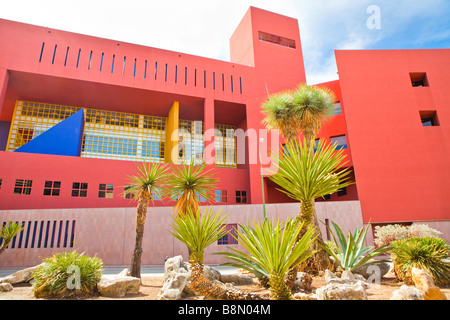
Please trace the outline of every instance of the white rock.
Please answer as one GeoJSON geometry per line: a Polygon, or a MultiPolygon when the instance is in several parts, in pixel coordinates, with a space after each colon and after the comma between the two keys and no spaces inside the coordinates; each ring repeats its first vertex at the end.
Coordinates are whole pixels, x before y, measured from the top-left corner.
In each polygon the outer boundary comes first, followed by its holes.
{"type": "Polygon", "coordinates": [[[406,286],[407,285],[402,285],[399,289],[394,291],[390,300],[423,300],[424,292],[414,287],[406,286]]]}

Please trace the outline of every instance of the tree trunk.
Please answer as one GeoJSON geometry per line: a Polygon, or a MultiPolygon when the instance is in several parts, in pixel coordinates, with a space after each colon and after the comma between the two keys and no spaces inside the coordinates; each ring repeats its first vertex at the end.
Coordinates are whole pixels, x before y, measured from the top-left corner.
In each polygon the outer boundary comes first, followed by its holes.
{"type": "Polygon", "coordinates": [[[270,287],[271,295],[274,300],[292,300],[292,295],[291,290],[287,284],[285,283],[285,279],[281,276],[280,275],[272,274],[269,278],[269,283],[270,287]]]}
{"type": "Polygon", "coordinates": [[[142,248],[144,229],[149,198],[148,194],[142,194],[139,199],[137,208],[136,231],[135,246],[132,258],[130,272],[131,276],[134,277],[141,278],[141,272],[140,274],[141,264],[142,248]]]}
{"type": "Polygon", "coordinates": [[[304,224],[298,235],[296,243],[300,240],[310,227],[315,227],[315,232],[313,237],[317,235],[317,238],[311,246],[310,249],[317,252],[302,263],[290,270],[285,280],[288,287],[292,288],[297,277],[297,272],[302,271],[316,275],[319,271],[323,271],[327,269],[333,269],[333,264],[325,250],[321,249],[318,245],[318,243],[323,243],[323,239],[320,231],[317,217],[315,211],[315,203],[313,199],[312,201],[306,201],[301,203],[300,215],[296,218],[305,223],[304,224]]]}

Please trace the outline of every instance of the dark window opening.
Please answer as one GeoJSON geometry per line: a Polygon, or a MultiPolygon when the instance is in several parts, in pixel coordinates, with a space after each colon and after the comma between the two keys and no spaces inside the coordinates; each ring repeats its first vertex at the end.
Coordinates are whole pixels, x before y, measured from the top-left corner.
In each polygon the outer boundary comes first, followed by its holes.
{"type": "Polygon", "coordinates": [[[237,228],[238,228],[237,224],[228,224],[223,227],[225,227],[225,231],[229,232],[228,233],[218,240],[217,244],[220,245],[225,245],[238,244],[237,237],[238,237],[237,232],[237,228]]]}
{"type": "Polygon", "coordinates": [[[99,198],[109,198],[109,199],[113,198],[113,185],[111,184],[99,184],[99,188],[98,195],[99,198]]]}
{"type": "Polygon", "coordinates": [[[236,191],[236,203],[247,203],[247,195],[246,191],[236,191]]]}
{"type": "Polygon", "coordinates": [[[14,194],[18,194],[29,195],[31,194],[32,180],[27,180],[17,179],[15,183],[14,192],[14,194]]]}
{"type": "Polygon", "coordinates": [[[431,126],[439,126],[439,124],[436,111],[419,111],[420,115],[422,126],[426,127],[431,126]]]}
{"type": "Polygon", "coordinates": [[[87,197],[87,193],[88,183],[86,183],[74,182],[72,186],[72,197],[87,197]]]}
{"type": "Polygon", "coordinates": [[[259,34],[259,40],[275,44],[282,46],[291,48],[296,49],[296,45],[295,40],[294,40],[279,36],[260,31],[259,34]]]}
{"type": "Polygon", "coordinates": [[[413,87],[422,87],[429,86],[428,80],[427,78],[427,74],[423,72],[419,73],[410,73],[410,77],[411,81],[413,87]]]}
{"type": "Polygon", "coordinates": [[[341,188],[340,188],[337,193],[339,197],[347,195],[347,188],[345,187],[341,188]]]}
{"type": "Polygon", "coordinates": [[[61,182],[59,181],[45,181],[43,195],[46,196],[59,196],[60,194],[61,182]]]}

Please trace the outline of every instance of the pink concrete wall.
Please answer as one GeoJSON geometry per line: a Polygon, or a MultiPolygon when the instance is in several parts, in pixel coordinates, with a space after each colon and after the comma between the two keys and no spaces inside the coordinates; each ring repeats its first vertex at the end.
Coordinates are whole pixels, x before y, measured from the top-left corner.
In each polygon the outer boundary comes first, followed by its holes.
{"type": "MultiPolygon", "coordinates": [[[[45,229],[41,235],[41,248],[37,248],[38,235],[36,231],[34,248],[30,248],[31,239],[28,240],[28,248],[24,248],[23,239],[22,248],[18,248],[18,240],[14,248],[8,247],[0,257],[0,267],[26,267],[35,265],[40,263],[42,258],[63,251],[77,250],[102,259],[105,266],[112,266],[129,265],[134,247],[135,235],[135,208],[98,208],[92,209],[0,210],[0,225],[5,221],[44,221],[44,227],[47,221],[76,221],[74,243],[73,247],[49,248],[50,240],[48,246],[44,248],[45,229]]],[[[144,235],[142,265],[163,265],[166,256],[182,255],[187,260],[188,254],[185,245],[170,235],[171,215],[171,207],[151,207],[148,211],[144,235]]],[[[334,221],[342,227],[345,233],[363,225],[362,216],[359,201],[348,201],[344,202],[324,202],[315,204],[319,220],[328,219],[334,221]]],[[[227,215],[227,223],[234,224],[245,224],[250,220],[263,218],[262,205],[231,205],[214,207],[216,211],[220,210],[227,215]]],[[[299,211],[299,203],[267,204],[267,210],[268,216],[284,220],[288,217],[297,215],[299,211]]],[[[223,257],[210,254],[214,252],[227,250],[228,245],[220,245],[216,243],[207,248],[205,256],[205,264],[217,264],[225,262],[223,257]]],[[[325,228],[322,224],[321,231],[326,239],[325,228]]],[[[229,245],[229,247],[239,248],[239,245],[229,245]]]]}

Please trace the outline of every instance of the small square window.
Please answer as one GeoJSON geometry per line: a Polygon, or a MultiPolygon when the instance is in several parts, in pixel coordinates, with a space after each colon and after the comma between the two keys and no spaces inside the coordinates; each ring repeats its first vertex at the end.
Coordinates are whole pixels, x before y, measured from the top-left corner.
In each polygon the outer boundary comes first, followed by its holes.
{"type": "Polygon", "coordinates": [[[410,73],[410,79],[413,87],[424,87],[429,86],[427,76],[428,75],[424,72],[419,72],[417,73],[410,73]]]}
{"type": "Polygon", "coordinates": [[[133,199],[133,198],[135,195],[135,193],[127,191],[129,190],[135,187],[136,186],[127,186],[125,187],[124,188],[124,198],[127,199],[133,199]]]}
{"type": "Polygon", "coordinates": [[[420,115],[422,126],[439,126],[439,124],[436,111],[420,111],[419,113],[420,115]]]}
{"type": "Polygon", "coordinates": [[[18,194],[29,195],[31,194],[32,180],[27,180],[17,179],[15,183],[14,192],[14,194],[18,194]]]}
{"type": "Polygon", "coordinates": [[[87,197],[87,193],[88,183],[84,183],[74,182],[72,186],[72,197],[87,197]]]}
{"type": "Polygon", "coordinates": [[[342,114],[341,103],[339,102],[338,102],[334,103],[334,105],[332,115],[338,115],[342,114]]]}
{"type": "Polygon", "coordinates": [[[322,199],[326,200],[330,200],[331,198],[331,194],[328,194],[322,197],[324,198],[322,199]]]}
{"type": "Polygon", "coordinates": [[[236,191],[236,203],[247,203],[247,196],[246,191],[236,191]]]}
{"type": "Polygon", "coordinates": [[[339,197],[347,195],[347,189],[348,188],[344,187],[340,189],[339,189],[337,193],[339,197]]]}
{"type": "Polygon", "coordinates": [[[98,195],[99,198],[106,198],[110,199],[113,198],[113,184],[99,184],[99,188],[98,195]]]}
{"type": "Polygon", "coordinates": [[[237,237],[238,237],[237,232],[238,225],[236,224],[226,224],[225,227],[225,229],[228,233],[224,236],[219,239],[217,243],[219,245],[227,245],[238,244],[237,237]]]}
{"type": "Polygon", "coordinates": [[[59,181],[45,181],[44,186],[43,196],[59,196],[60,194],[61,182],[59,181]]]}

